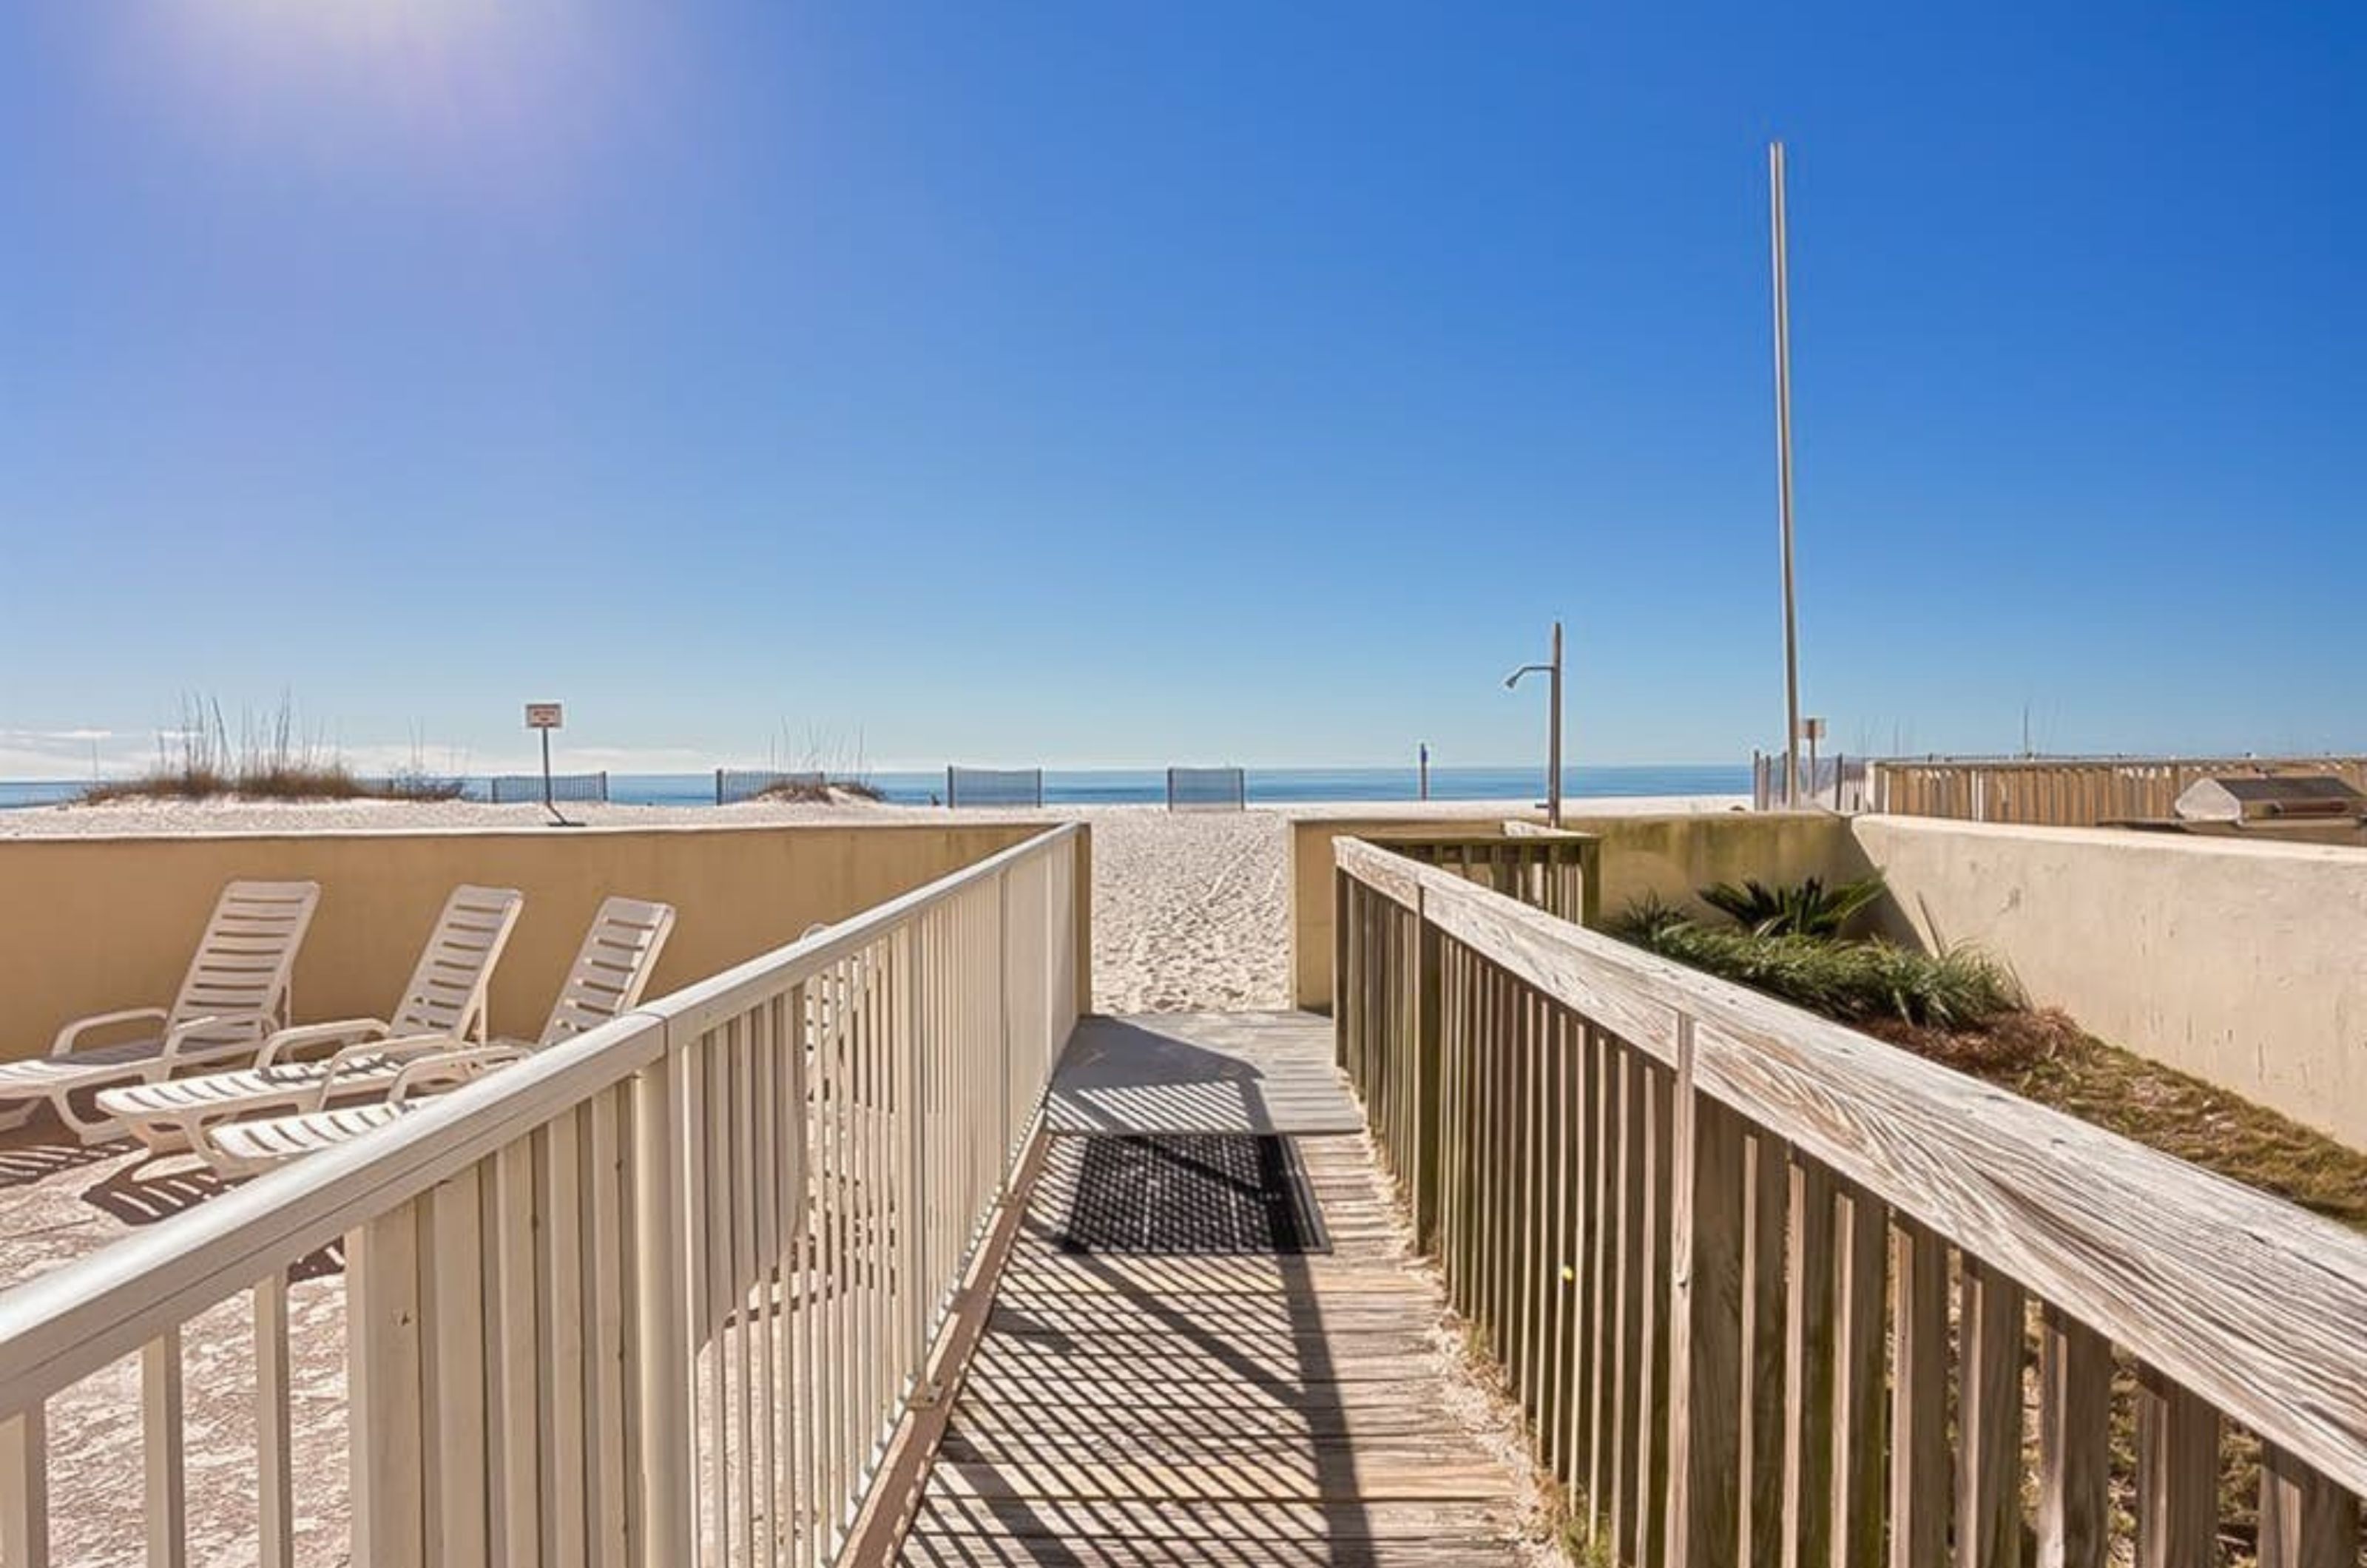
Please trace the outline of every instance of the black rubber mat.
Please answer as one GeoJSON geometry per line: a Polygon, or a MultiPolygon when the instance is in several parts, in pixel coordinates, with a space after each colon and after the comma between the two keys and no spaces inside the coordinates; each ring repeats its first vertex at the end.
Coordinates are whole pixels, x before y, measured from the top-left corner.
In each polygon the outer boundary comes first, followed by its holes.
{"type": "Polygon", "coordinates": [[[1330,1250],[1303,1167],[1287,1137],[1237,1134],[1093,1134],[1077,1138],[1082,1147],[1073,1200],[1059,1244],[1063,1252],[1190,1255],[1298,1255],[1330,1250]]]}

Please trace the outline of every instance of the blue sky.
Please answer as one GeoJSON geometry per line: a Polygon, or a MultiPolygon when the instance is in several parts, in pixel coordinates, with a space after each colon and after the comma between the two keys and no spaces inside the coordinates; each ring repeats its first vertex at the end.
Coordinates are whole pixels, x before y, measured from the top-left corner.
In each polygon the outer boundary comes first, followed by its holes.
{"type": "Polygon", "coordinates": [[[1843,750],[2012,748],[2094,749],[2367,747],[2350,658],[2367,503],[2367,11],[2335,4],[1911,6],[573,4],[554,0],[29,0],[0,9],[0,777],[143,757],[187,691],[265,707],[283,693],[350,751],[491,767],[527,756],[518,703],[565,698],[573,754],[624,768],[758,759],[780,738],[895,763],[1399,762],[1423,738],[1444,762],[1506,762],[1534,750],[1536,696],[1496,682],[1570,622],[1572,753],[1582,762],[1735,760],[1781,733],[1763,143],[1790,144],[1804,689],[1843,750]]]}

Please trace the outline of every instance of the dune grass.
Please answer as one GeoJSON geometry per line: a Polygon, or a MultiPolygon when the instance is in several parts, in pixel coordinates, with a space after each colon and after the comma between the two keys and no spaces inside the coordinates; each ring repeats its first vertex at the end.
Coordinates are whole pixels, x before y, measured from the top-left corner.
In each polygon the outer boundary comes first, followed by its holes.
{"type": "Polygon", "coordinates": [[[159,735],[155,765],[139,777],[96,783],[80,796],[85,805],[130,801],[196,801],[226,798],[282,801],[373,799],[425,801],[459,798],[463,787],[459,780],[436,777],[415,766],[383,779],[366,779],[356,773],[335,750],[300,724],[291,700],[284,694],[276,709],[260,715],[243,711],[235,744],[218,699],[185,696],[180,725],[159,735]]]}

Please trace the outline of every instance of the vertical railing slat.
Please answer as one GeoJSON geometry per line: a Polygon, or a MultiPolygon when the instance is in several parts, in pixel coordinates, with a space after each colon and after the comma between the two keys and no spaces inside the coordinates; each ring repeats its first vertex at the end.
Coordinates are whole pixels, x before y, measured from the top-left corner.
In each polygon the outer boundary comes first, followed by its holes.
{"type": "Polygon", "coordinates": [[[486,1434],[484,1322],[480,1180],[472,1167],[434,1188],[424,1199],[424,1244],[420,1249],[424,1411],[422,1426],[427,1450],[424,1476],[430,1558],[440,1564],[490,1562],[486,1497],[489,1460],[486,1434]]]}
{"type": "Polygon", "coordinates": [[[1891,1304],[1894,1323],[1888,1501],[1890,1539],[1888,1568],[1924,1568],[1944,1561],[1951,1517],[1947,1393],[1949,1359],[1946,1247],[1933,1232],[1903,1217],[1896,1220],[1892,1230],[1891,1304]]]}
{"type": "Polygon", "coordinates": [[[2022,1475],[2024,1296],[2018,1283],[1969,1256],[1963,1262],[1959,1329],[1962,1337],[1955,1546],[1956,1568],[2015,1568],[2021,1552],[2022,1475]]]}
{"type": "Polygon", "coordinates": [[[178,1327],[164,1332],[143,1348],[142,1358],[142,1416],[147,1557],[152,1568],[179,1568],[187,1562],[187,1534],[186,1510],[184,1376],[178,1327]]]}
{"type": "Polygon", "coordinates": [[[1747,1568],[1778,1568],[1784,1559],[1784,1508],[1788,1447],[1789,1297],[1787,1266],[1791,1156],[1787,1144],[1764,1131],[1753,1129],[1745,1148],[1742,1286],[1742,1334],[1746,1401],[1740,1433],[1737,1488],[1741,1538],[1739,1558],[1747,1568]]]}
{"type": "Polygon", "coordinates": [[[1744,1262],[1747,1213],[1745,1131],[1740,1118],[1696,1091],[1693,1083],[1693,1023],[1682,1017],[1679,1027],[1672,1153],[1672,1260],[1669,1318],[1671,1337],[1669,1417],[1671,1449],[1666,1541],[1668,1561],[1690,1568],[1735,1568],[1741,1559],[1740,1475],[1743,1426],[1750,1401],[1743,1371],[1744,1262]]]}
{"type": "Polygon", "coordinates": [[[2042,1328],[2040,1378],[2040,1436],[2037,1553],[2039,1568],[2103,1568],[2109,1549],[2110,1439],[2112,1358],[2109,1345],[2094,1332],[2049,1305],[2042,1328]]]}
{"type": "Polygon", "coordinates": [[[626,1405],[623,1362],[626,1319],[620,1090],[607,1089],[595,1097],[586,1111],[584,1248],[588,1290],[587,1342],[590,1348],[587,1411],[591,1426],[589,1471],[592,1478],[590,1561],[600,1568],[624,1568],[628,1545],[627,1502],[630,1488],[626,1456],[626,1405]]]}
{"type": "Polygon", "coordinates": [[[2217,1481],[2219,1463],[2219,1419],[2215,1411],[2190,1392],[2147,1368],[2140,1372],[2137,1411],[2136,1549],[2138,1568],[2210,1568],[2215,1551],[2217,1481]]]}
{"type": "Polygon", "coordinates": [[[562,1563],[586,1561],[588,1475],[585,1466],[583,1303],[581,1204],[582,1168],[577,1113],[572,1110],[554,1118],[536,1134],[540,1223],[537,1228],[538,1400],[543,1420],[539,1509],[547,1548],[562,1563]]]}
{"type": "Polygon", "coordinates": [[[1886,1400],[1887,1206],[1858,1188],[1845,1186],[1839,1194],[1834,1250],[1834,1377],[1831,1479],[1832,1564],[1837,1568],[1880,1568],[1885,1549],[1886,1400]]]}
{"type": "MultiPolygon", "coordinates": [[[[294,1551],[292,1442],[292,1416],[286,1272],[276,1269],[252,1289],[253,1337],[255,1359],[257,1549],[258,1568],[291,1568],[294,1551]]],[[[12,1555],[2,1559],[12,1563],[20,1560],[12,1555]]]]}
{"type": "Polygon", "coordinates": [[[354,1559],[376,1568],[423,1568],[427,1557],[425,1527],[417,1209],[415,1200],[372,1218],[346,1237],[348,1394],[351,1408],[350,1484],[354,1559]]]}
{"type": "Polygon", "coordinates": [[[0,1560],[14,1568],[49,1568],[50,1550],[45,1407],[37,1404],[0,1421],[0,1560]]]}
{"type": "Polygon", "coordinates": [[[540,1438],[538,1377],[540,1325],[536,1299],[534,1162],[531,1139],[521,1139],[504,1147],[493,1157],[484,1184],[488,1339],[488,1408],[495,1427],[488,1458],[493,1511],[492,1538],[501,1562],[532,1562],[540,1561],[540,1438]]]}
{"type": "Polygon", "coordinates": [[[2283,1451],[2269,1445],[2262,1454],[2259,1550],[2259,1568],[2357,1568],[2360,1553],[2358,1500],[2283,1451]]]}
{"type": "Polygon", "coordinates": [[[1829,1562],[1832,1543],[1831,1491],[1833,1407],[1833,1226],[1835,1194],[1830,1175],[1803,1156],[1794,1155],[1789,1172],[1790,1226],[1787,1234],[1784,1391],[1786,1409],[1784,1489],[1784,1568],[1815,1568],[1829,1562]]]}

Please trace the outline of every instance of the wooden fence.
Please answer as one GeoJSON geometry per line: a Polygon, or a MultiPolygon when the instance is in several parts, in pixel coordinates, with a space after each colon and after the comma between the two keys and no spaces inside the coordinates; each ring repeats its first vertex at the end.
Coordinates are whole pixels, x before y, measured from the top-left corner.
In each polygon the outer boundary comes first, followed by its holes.
{"type": "Polygon", "coordinates": [[[1988,1567],[2021,1563],[2027,1531],[2042,1564],[2195,1568],[2219,1561],[2221,1531],[2254,1533],[2267,1568],[2356,1568],[2359,1494],[2367,1490],[2367,1241],[2327,1222],[1759,995],[1685,970],[1372,844],[1344,839],[1335,846],[1342,956],[1335,1012],[1341,1060],[1363,1095],[1374,1136],[1461,1312],[1506,1373],[1542,1459],[1569,1491],[1591,1549],[1631,1568],[1772,1563],[1988,1567]],[[2222,1517],[2223,1478],[2241,1495],[2222,1517]]]}
{"type": "Polygon", "coordinates": [[[307,1559],[371,1563],[821,1564],[836,1555],[1029,1133],[1077,1011],[1075,827],[1064,827],[452,1092],[384,1131],[274,1173],[0,1296],[0,1561],[14,1568],[96,1558],[91,1531],[121,1512],[156,1565],[232,1556],[286,1568],[305,1517],[307,1559]],[[350,1488],[290,1457],[317,1450],[324,1402],[349,1463],[350,1488]],[[253,1521],[245,1540],[191,1542],[192,1492],[209,1525],[227,1509],[253,1521]],[[309,1364],[324,1333],[345,1345],[344,1388],[309,1364]],[[244,1304],[252,1354],[221,1342],[222,1311],[244,1304]],[[350,1540],[316,1539],[339,1501],[350,1501],[350,1540]],[[343,1288],[319,1282],[323,1247],[342,1249],[343,1288]],[[119,1434],[137,1430],[139,1457],[123,1475],[119,1434]],[[136,1382],[110,1364],[136,1356],[136,1382]],[[252,1453],[221,1450],[251,1432],[252,1453]]]}
{"type": "Polygon", "coordinates": [[[1516,821],[1506,823],[1504,834],[1439,834],[1413,831],[1379,840],[1383,847],[1425,865],[1435,867],[1575,923],[1589,923],[1600,908],[1601,842],[1595,836],[1548,829],[1516,821]]]}
{"type": "MultiPolygon", "coordinates": [[[[609,776],[606,770],[595,773],[555,774],[549,781],[549,799],[572,803],[606,803],[609,798],[609,776]]],[[[486,782],[486,797],[493,804],[541,803],[545,798],[546,781],[541,774],[493,775],[486,782]]]]}
{"type": "Polygon", "coordinates": [[[2040,759],[1885,759],[1869,763],[1868,805],[1871,811],[2040,826],[2092,826],[2112,821],[2169,818],[2182,790],[2200,779],[2217,775],[2253,776],[2331,775],[2367,791],[2367,757],[2264,758],[2181,758],[2040,759]]]}

